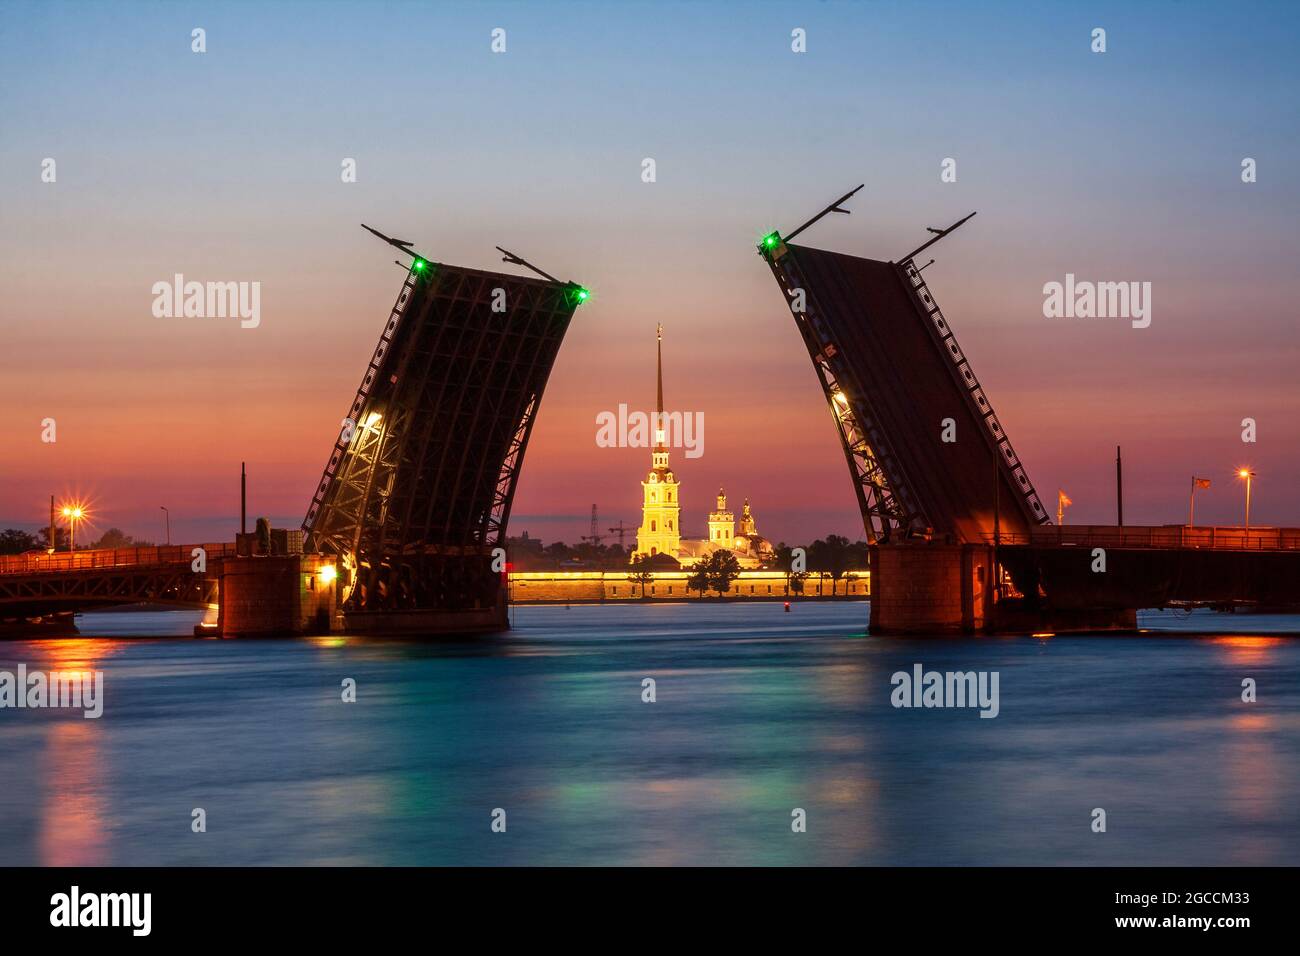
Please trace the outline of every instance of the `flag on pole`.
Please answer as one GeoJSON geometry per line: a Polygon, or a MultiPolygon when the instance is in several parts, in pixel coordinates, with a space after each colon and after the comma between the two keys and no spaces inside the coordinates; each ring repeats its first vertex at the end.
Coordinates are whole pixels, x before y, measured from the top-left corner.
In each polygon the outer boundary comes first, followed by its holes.
{"type": "Polygon", "coordinates": [[[1062,507],[1072,505],[1072,501],[1063,490],[1058,490],[1058,504],[1062,507]]]}
{"type": "Polygon", "coordinates": [[[1211,480],[1203,478],[1194,478],[1194,484],[1196,488],[1205,489],[1209,489],[1211,486],[1211,480]]]}

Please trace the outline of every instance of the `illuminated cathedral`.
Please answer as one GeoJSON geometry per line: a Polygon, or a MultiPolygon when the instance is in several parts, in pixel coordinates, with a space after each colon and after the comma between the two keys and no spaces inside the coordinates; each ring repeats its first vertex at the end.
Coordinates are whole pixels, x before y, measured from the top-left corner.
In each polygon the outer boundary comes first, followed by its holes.
{"type": "Polygon", "coordinates": [[[657,400],[655,422],[655,443],[652,453],[652,467],[643,483],[642,522],[637,531],[637,543],[633,558],[663,556],[684,565],[691,565],[719,550],[731,550],[742,568],[759,568],[774,556],[771,543],[758,534],[748,498],[744,502],[738,528],[735,514],[728,509],[726,491],[720,488],[716,500],[717,508],[707,516],[707,538],[688,539],[681,537],[680,508],[680,484],[670,467],[663,412],[662,325],[657,328],[657,400]]]}

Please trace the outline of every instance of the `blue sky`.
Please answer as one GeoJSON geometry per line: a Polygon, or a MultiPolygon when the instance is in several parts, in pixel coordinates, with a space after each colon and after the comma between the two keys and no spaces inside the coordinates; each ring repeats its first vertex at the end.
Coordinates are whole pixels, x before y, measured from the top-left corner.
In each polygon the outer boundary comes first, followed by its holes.
{"type": "MultiPolygon", "coordinates": [[[[1045,499],[1064,486],[1076,503],[1071,520],[1110,520],[1113,445],[1131,447],[1129,514],[1154,524],[1181,520],[1190,472],[1225,476],[1247,457],[1259,470],[1259,519],[1294,525],[1300,466],[1295,418],[1297,189],[1288,164],[1296,153],[1297,7],[1288,4],[628,3],[6,4],[0,23],[0,280],[5,285],[3,374],[17,403],[4,425],[0,522],[36,524],[50,492],[93,493],[109,523],[154,537],[158,502],[173,502],[174,534],[208,538],[228,527],[239,460],[259,475],[257,511],[296,524],[397,287],[392,260],[355,226],[364,220],[415,242],[436,259],[491,269],[498,243],[595,290],[561,352],[525,468],[513,529],[575,538],[593,501],[614,521],[635,522],[645,454],[594,446],[596,413],[653,400],[653,326],[665,323],[670,405],[707,414],[708,452],[682,469],[688,520],[700,525],[717,484],[753,499],[763,532],[791,539],[860,531],[842,457],[794,329],[751,243],[770,227],[791,228],[849,187],[866,182],[852,210],[806,234],[811,244],[887,259],[975,208],[980,215],[940,247],[930,281],[1045,499]],[[256,333],[155,321],[149,314],[148,286],[173,274],[262,281],[267,319],[256,333]],[[1053,323],[1041,316],[1042,285],[1069,272],[1084,278],[1152,281],[1156,292],[1153,328],[1053,323]],[[40,444],[36,423],[51,414],[61,423],[58,447],[40,444]],[[1261,442],[1243,449],[1238,422],[1258,418],[1261,442]],[[58,185],[39,182],[41,158],[58,159],[58,185]],[[358,160],[358,183],[340,184],[341,158],[358,160]],[[1255,157],[1260,181],[1242,185],[1239,163],[1255,157]],[[942,158],[957,159],[958,182],[939,182],[942,158]],[[1107,29],[1107,53],[1089,51],[1092,28],[1107,29]],[[507,30],[507,53],[489,52],[494,27],[507,30]],[[807,54],[790,52],[793,28],[807,30],[807,54]],[[192,28],[206,29],[207,53],[190,52],[192,28]],[[657,182],[640,181],[642,158],[656,159],[657,182]]],[[[1238,498],[1217,491],[1204,502],[1206,520],[1236,520],[1238,498]]]]}

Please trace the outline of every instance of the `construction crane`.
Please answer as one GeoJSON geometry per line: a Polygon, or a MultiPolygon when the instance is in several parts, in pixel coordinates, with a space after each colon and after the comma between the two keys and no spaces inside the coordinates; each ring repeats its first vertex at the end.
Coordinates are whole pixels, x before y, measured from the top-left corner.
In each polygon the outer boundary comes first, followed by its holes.
{"type": "Polygon", "coordinates": [[[599,533],[599,523],[597,506],[594,502],[591,510],[590,533],[587,535],[581,536],[581,540],[591,542],[594,546],[599,547],[606,536],[599,533]]]}
{"type": "Polygon", "coordinates": [[[637,530],[634,526],[625,526],[620,520],[619,524],[615,526],[610,526],[607,530],[611,533],[617,535],[620,549],[624,548],[625,533],[637,530]]]}

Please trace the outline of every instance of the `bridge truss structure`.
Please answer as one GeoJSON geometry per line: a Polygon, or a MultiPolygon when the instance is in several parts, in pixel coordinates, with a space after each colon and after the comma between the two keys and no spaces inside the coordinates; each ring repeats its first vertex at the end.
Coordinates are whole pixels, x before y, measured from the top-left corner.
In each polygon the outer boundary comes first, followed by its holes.
{"type": "Polygon", "coordinates": [[[142,603],[208,608],[216,607],[218,590],[217,566],[221,559],[235,555],[235,545],[207,544],[200,546],[208,563],[206,570],[194,571],[192,547],[147,547],[111,550],[91,550],[32,556],[0,557],[0,622],[115,605],[142,603]]]}
{"type": "Polygon", "coordinates": [[[784,238],[778,231],[766,235],[757,247],[778,282],[811,359],[840,438],[870,543],[878,544],[918,538],[937,538],[957,543],[980,541],[1003,530],[1021,534],[1049,519],[988,398],[924,278],[916,256],[972,217],[954,223],[897,262],[867,259],[794,244],[793,238],[830,212],[848,213],[841,205],[859,190],[860,185],[784,238]]]}
{"type": "Polygon", "coordinates": [[[539,277],[484,271],[438,263],[411,251],[408,243],[374,233],[412,257],[401,288],[337,438],[303,524],[307,549],[337,555],[355,581],[344,604],[346,611],[451,610],[489,606],[499,599],[501,574],[492,570],[492,550],[504,546],[508,519],[526,449],[547,380],[576,307],[588,296],[578,283],[558,281],[505,250],[505,261],[532,267],[539,277]]]}

